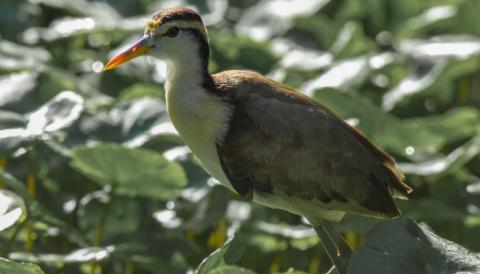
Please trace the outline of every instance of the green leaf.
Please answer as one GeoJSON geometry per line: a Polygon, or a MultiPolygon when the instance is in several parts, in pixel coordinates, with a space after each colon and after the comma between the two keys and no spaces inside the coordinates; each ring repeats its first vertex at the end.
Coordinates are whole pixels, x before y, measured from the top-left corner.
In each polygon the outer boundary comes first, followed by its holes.
{"type": "Polygon", "coordinates": [[[161,199],[168,199],[186,185],[186,176],[183,170],[178,164],[168,161],[160,154],[144,149],[138,149],[126,148],[116,144],[102,144],[91,147],[82,147],[73,150],[72,157],[72,166],[85,175],[91,178],[101,185],[107,185],[116,186],[116,193],[137,195],[147,197],[161,199]]]}
{"type": "Polygon", "coordinates": [[[440,174],[457,169],[464,165],[468,162],[473,158],[480,154],[480,133],[461,146],[450,152],[447,156],[423,162],[417,163],[399,163],[398,165],[403,172],[411,174],[423,175],[423,176],[440,174]]]}
{"type": "MultiPolygon", "coordinates": [[[[243,254],[244,249],[243,244],[239,237],[235,237],[229,239],[223,246],[212,253],[204,259],[197,269],[195,273],[198,274],[207,274],[216,273],[218,272],[212,272],[217,270],[221,272],[217,273],[227,273],[228,272],[223,272],[226,268],[224,267],[231,266],[227,264],[236,262],[240,259],[243,254]]],[[[251,272],[237,272],[240,273],[253,273],[251,272]]],[[[249,270],[241,269],[244,271],[251,271],[249,270]]],[[[237,273],[236,271],[232,273],[237,273]]]]}
{"type": "Polygon", "coordinates": [[[6,110],[18,112],[22,113],[35,108],[30,100],[33,93],[37,84],[40,73],[38,72],[33,72],[23,71],[25,72],[14,73],[4,76],[0,76],[0,89],[2,92],[0,103],[0,107],[2,110],[6,110]]]}
{"type": "Polygon", "coordinates": [[[73,124],[80,116],[83,110],[83,98],[71,91],[63,91],[53,98],[48,102],[30,114],[26,115],[27,124],[23,127],[0,129],[0,153],[6,154],[21,147],[27,146],[33,142],[41,138],[44,133],[52,133],[66,128],[73,124]]]}
{"type": "Polygon", "coordinates": [[[89,262],[107,260],[110,254],[114,249],[114,247],[110,246],[108,247],[91,247],[79,249],[73,251],[63,257],[62,258],[65,263],[82,263],[89,262]]]}
{"type": "Polygon", "coordinates": [[[40,268],[39,266],[29,263],[21,263],[15,262],[1,258],[0,259],[0,273],[3,274],[44,274],[44,273],[40,268]]]}
{"type": "Polygon", "coordinates": [[[177,135],[167,117],[165,103],[154,98],[147,98],[143,97],[121,102],[119,105],[107,112],[100,111],[95,113],[89,113],[86,117],[82,117],[79,130],[83,133],[83,136],[74,136],[74,138],[80,138],[83,143],[88,143],[91,139],[100,140],[104,142],[121,142],[130,147],[137,147],[142,145],[160,135],[177,135]]]}
{"type": "Polygon", "coordinates": [[[40,134],[46,132],[52,132],[57,131],[69,126],[80,117],[83,110],[83,106],[84,102],[83,98],[71,91],[63,91],[57,95],[44,105],[34,112],[27,116],[29,120],[26,129],[31,134],[40,134]]]}
{"type": "Polygon", "coordinates": [[[139,207],[138,202],[130,197],[110,197],[110,193],[103,190],[99,190],[85,195],[81,200],[78,210],[78,223],[80,227],[91,240],[95,239],[96,229],[104,211],[105,207],[109,207],[109,213],[106,218],[106,224],[104,230],[104,238],[107,242],[111,239],[123,235],[128,235],[134,233],[140,229],[140,219],[141,213],[139,207]]]}
{"type": "Polygon", "coordinates": [[[28,211],[31,219],[38,220],[44,222],[50,226],[59,228],[71,241],[76,243],[82,246],[86,246],[86,242],[82,234],[81,234],[71,226],[63,219],[59,218],[53,213],[48,209],[40,202],[32,198],[32,197],[28,192],[23,182],[4,170],[0,169],[0,181],[4,182],[7,186],[15,191],[23,200],[28,208],[28,211]]]}
{"type": "Polygon", "coordinates": [[[212,270],[213,271],[208,272],[208,274],[257,274],[254,271],[240,267],[232,265],[224,265],[226,266],[221,266],[212,270]]]}
{"type": "Polygon", "coordinates": [[[182,191],[182,195],[177,199],[176,203],[177,207],[175,209],[179,218],[184,220],[183,227],[185,229],[193,229],[194,231],[201,232],[213,227],[217,224],[220,218],[223,218],[227,209],[230,195],[229,191],[224,186],[216,186],[212,187],[204,186],[200,188],[188,188],[182,191]]]}
{"type": "Polygon", "coordinates": [[[26,208],[22,198],[17,195],[11,191],[0,189],[0,231],[7,229],[22,221],[26,218],[26,208]]]}
{"type": "Polygon", "coordinates": [[[165,97],[163,89],[160,85],[156,84],[146,84],[140,83],[138,84],[134,84],[125,89],[120,92],[119,99],[118,97],[119,102],[124,102],[143,97],[155,98],[163,101],[165,97]]]}
{"type": "Polygon", "coordinates": [[[406,158],[419,159],[428,158],[437,153],[446,144],[460,140],[464,138],[472,137],[480,128],[477,122],[480,116],[479,112],[471,108],[456,108],[449,112],[440,115],[418,118],[401,120],[389,113],[383,111],[366,98],[359,95],[355,95],[343,93],[335,89],[320,89],[315,94],[315,98],[326,105],[345,119],[354,118],[359,122],[357,128],[361,130],[364,134],[381,147],[402,156],[406,158]],[[407,151],[408,146],[414,149],[414,154],[410,155],[407,151]]]}
{"type": "Polygon", "coordinates": [[[12,112],[0,110],[0,130],[4,129],[13,128],[20,128],[25,126],[25,120],[22,115],[20,115],[14,112],[12,112]]]}
{"type": "Polygon", "coordinates": [[[454,243],[439,237],[432,232],[419,226],[414,222],[410,220],[406,220],[396,219],[397,220],[386,221],[379,224],[368,234],[364,245],[355,251],[352,256],[349,265],[349,273],[355,274],[359,273],[382,274],[387,273],[391,274],[412,273],[479,273],[480,269],[480,256],[469,252],[468,250],[454,243]]]}

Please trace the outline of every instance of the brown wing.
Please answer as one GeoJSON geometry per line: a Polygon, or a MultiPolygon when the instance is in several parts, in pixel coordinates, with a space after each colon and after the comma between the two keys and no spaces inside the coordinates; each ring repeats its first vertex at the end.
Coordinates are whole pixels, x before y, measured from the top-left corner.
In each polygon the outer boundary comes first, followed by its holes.
{"type": "Polygon", "coordinates": [[[230,71],[214,75],[214,80],[217,87],[224,92],[223,96],[234,106],[234,112],[230,122],[230,127],[223,141],[217,144],[220,160],[225,173],[236,190],[242,195],[250,196],[255,191],[275,193],[280,191],[292,196],[308,200],[315,199],[327,204],[335,200],[337,206],[343,204],[339,209],[383,216],[397,216],[399,212],[392,198],[392,188],[403,194],[409,193],[411,189],[402,182],[403,176],[395,167],[392,159],[372,144],[362,135],[322,105],[306,96],[280,85],[273,81],[260,75],[249,72],[230,71]]]}

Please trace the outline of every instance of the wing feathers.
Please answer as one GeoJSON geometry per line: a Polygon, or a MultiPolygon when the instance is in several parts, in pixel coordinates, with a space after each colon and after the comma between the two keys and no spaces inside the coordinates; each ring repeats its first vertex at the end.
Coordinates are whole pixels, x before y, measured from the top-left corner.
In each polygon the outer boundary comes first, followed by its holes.
{"type": "Polygon", "coordinates": [[[395,166],[393,159],[367,140],[363,135],[344,122],[328,109],[311,98],[280,85],[269,79],[255,73],[236,71],[231,71],[213,75],[215,84],[223,94],[224,100],[232,104],[234,111],[226,137],[218,145],[218,152],[225,173],[238,193],[244,196],[248,196],[255,192],[281,193],[306,200],[316,199],[328,207],[341,210],[385,217],[396,217],[399,213],[392,197],[392,188],[403,194],[411,193],[411,189],[403,182],[404,176],[395,166]]]}

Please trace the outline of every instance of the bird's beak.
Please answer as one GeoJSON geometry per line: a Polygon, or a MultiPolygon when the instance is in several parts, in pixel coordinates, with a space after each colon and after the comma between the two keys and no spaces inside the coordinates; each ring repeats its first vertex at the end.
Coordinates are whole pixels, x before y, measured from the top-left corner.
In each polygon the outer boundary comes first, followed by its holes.
{"type": "Polygon", "coordinates": [[[146,54],[154,45],[152,37],[146,35],[132,46],[123,52],[117,55],[110,60],[104,67],[104,71],[110,70],[117,67],[126,62],[139,56],[146,54]]]}

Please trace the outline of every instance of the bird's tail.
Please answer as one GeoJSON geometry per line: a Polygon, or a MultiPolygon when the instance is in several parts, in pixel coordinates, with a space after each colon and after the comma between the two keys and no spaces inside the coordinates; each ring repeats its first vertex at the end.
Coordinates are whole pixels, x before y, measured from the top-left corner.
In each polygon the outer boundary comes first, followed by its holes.
{"type": "Polygon", "coordinates": [[[393,196],[396,198],[404,199],[408,199],[407,194],[410,194],[413,190],[412,188],[408,186],[405,182],[405,177],[403,173],[396,167],[394,163],[393,163],[388,162],[383,165],[387,172],[387,173],[391,178],[390,182],[390,186],[393,191],[393,196]]]}

